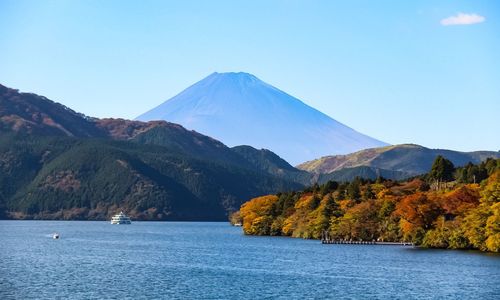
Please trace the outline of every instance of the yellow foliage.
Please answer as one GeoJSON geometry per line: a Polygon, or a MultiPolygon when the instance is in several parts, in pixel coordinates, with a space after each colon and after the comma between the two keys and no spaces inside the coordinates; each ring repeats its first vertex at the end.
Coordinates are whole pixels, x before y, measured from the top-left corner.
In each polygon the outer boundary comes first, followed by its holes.
{"type": "Polygon", "coordinates": [[[488,178],[487,183],[481,194],[482,198],[482,202],[486,202],[492,204],[500,201],[500,170],[494,173],[488,178]]]}
{"type": "Polygon", "coordinates": [[[377,190],[379,191],[375,191],[376,197],[376,198],[381,199],[392,195],[392,191],[389,189],[384,187],[379,189],[377,190]]]}
{"type": "Polygon", "coordinates": [[[496,252],[500,252],[500,202],[499,202],[491,206],[492,215],[487,219],[485,233],[487,237],[486,242],[486,247],[489,251],[496,252]]]}
{"type": "Polygon", "coordinates": [[[274,195],[268,195],[256,198],[255,198],[243,204],[240,209],[240,214],[243,221],[243,229],[246,234],[259,234],[260,228],[264,225],[262,222],[265,216],[269,215],[271,209],[273,204],[278,200],[278,197],[274,195]]]}
{"type": "Polygon", "coordinates": [[[283,234],[287,236],[291,236],[292,235],[294,230],[295,230],[295,226],[294,226],[296,222],[295,214],[292,215],[284,220],[282,230],[283,234]]]}
{"type": "Polygon", "coordinates": [[[298,201],[296,202],[295,207],[296,210],[305,209],[307,209],[311,201],[312,201],[313,195],[305,195],[301,197],[300,197],[298,201]]]}
{"type": "Polygon", "coordinates": [[[371,188],[373,192],[374,192],[376,196],[377,195],[381,192],[387,188],[382,184],[380,183],[374,183],[376,184],[371,184],[371,188]]]}

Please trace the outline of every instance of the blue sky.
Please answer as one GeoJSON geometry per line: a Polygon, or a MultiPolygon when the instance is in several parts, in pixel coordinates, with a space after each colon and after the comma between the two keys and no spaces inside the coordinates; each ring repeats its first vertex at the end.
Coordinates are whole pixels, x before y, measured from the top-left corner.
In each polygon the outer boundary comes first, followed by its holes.
{"type": "Polygon", "coordinates": [[[500,150],[500,1],[490,1],[206,1],[46,1],[0,0],[0,83],[23,91],[37,93],[91,116],[133,118],[166,100],[212,72],[239,71],[249,72],[361,132],[390,143],[415,143],[434,148],[446,148],[458,150],[500,150]],[[455,25],[449,23],[475,23],[455,25]]]}

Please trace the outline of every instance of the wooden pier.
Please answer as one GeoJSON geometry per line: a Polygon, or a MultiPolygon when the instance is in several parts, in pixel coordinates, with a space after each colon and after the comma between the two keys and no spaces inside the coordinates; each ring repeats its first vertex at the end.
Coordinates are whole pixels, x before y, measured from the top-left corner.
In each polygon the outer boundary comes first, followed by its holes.
{"type": "Polygon", "coordinates": [[[390,245],[409,246],[413,246],[413,243],[405,242],[391,242],[371,241],[361,241],[341,240],[334,240],[322,239],[321,242],[323,244],[341,244],[362,245],[390,245]]]}
{"type": "Polygon", "coordinates": [[[334,239],[330,238],[329,234],[325,232],[322,234],[321,243],[324,244],[339,244],[360,245],[387,245],[408,246],[414,246],[414,244],[410,242],[392,242],[374,241],[376,240],[371,241],[367,241],[357,240],[359,241],[351,240],[346,240],[334,239]]]}

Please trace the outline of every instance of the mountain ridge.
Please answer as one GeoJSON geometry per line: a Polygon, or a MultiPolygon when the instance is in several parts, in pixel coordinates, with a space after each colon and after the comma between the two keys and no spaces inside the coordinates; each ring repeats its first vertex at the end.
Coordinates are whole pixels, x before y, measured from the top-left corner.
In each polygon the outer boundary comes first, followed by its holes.
{"type": "Polygon", "coordinates": [[[0,132],[13,131],[34,134],[62,135],[66,136],[85,137],[103,137],[107,134],[94,126],[93,119],[75,111],[61,104],[32,93],[22,93],[15,89],[9,88],[0,84],[0,132]]]}
{"type": "Polygon", "coordinates": [[[488,151],[483,151],[463,152],[444,149],[433,149],[414,144],[402,144],[376,148],[370,148],[346,155],[337,155],[327,156],[300,164],[296,166],[299,169],[318,174],[327,174],[347,168],[366,167],[370,167],[407,173],[410,177],[428,172],[435,158],[439,155],[441,155],[452,161],[457,166],[463,166],[469,162],[478,163],[489,157],[496,158],[500,158],[500,152],[488,151]]]}

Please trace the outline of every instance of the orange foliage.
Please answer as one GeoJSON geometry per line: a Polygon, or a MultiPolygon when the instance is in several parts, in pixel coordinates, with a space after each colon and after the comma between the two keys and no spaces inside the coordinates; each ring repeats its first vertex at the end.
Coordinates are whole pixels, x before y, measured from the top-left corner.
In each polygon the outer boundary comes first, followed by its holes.
{"type": "Polygon", "coordinates": [[[339,201],[339,203],[341,210],[346,211],[348,208],[353,206],[354,205],[354,201],[350,200],[343,200],[339,201]]]}
{"type": "Polygon", "coordinates": [[[402,218],[405,222],[402,223],[403,227],[403,231],[405,234],[418,228],[429,229],[436,218],[441,212],[440,206],[438,202],[435,198],[431,197],[426,194],[418,191],[417,193],[406,196],[397,204],[395,213],[402,218]]]}
{"type": "Polygon", "coordinates": [[[480,196],[478,191],[479,185],[470,184],[451,191],[445,194],[441,199],[441,205],[445,212],[450,214],[457,215],[461,215],[465,212],[472,208],[476,207],[479,203],[480,196]]]}

